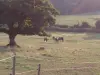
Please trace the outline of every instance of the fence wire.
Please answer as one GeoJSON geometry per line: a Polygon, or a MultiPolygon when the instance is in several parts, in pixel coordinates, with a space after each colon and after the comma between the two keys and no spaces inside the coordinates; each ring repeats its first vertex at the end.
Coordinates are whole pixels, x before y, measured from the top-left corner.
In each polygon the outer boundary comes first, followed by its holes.
{"type": "MultiPolygon", "coordinates": [[[[46,68],[42,67],[44,68],[41,67],[41,71],[40,69],[41,75],[48,75],[46,74],[51,75],[66,75],[66,73],[70,74],[73,73],[73,74],[74,75],[74,73],[77,73],[77,75],[79,75],[81,72],[82,70],[82,73],[86,73],[87,71],[87,74],[85,75],[92,75],[90,74],[95,75],[95,72],[98,72],[96,73],[100,72],[100,67],[99,66],[95,67],[93,66],[89,66],[87,67],[66,67],[62,68],[64,67],[60,68],[53,68],[55,67],[46,68]]],[[[0,75],[2,74],[3,75],[9,75],[7,74],[8,73],[10,74],[11,70],[11,66],[12,62],[11,64],[12,60],[9,61],[9,59],[13,59],[11,58],[15,56],[13,55],[11,56],[0,60],[2,66],[2,62],[4,67],[5,65],[4,64],[8,65],[7,64],[9,65],[10,63],[10,68],[6,70],[10,70],[8,71],[7,72],[7,73],[2,73],[0,73],[0,75]]],[[[38,70],[38,66],[36,64],[37,68],[32,70],[33,69],[25,71],[17,72],[17,69],[16,71],[16,75],[26,75],[30,74],[37,75],[38,70]]],[[[80,62],[82,63],[78,62],[67,62],[65,63],[72,64],[97,64],[98,63],[99,65],[100,62],[80,62]]],[[[27,59],[33,59],[36,57],[31,57],[21,56],[17,56],[20,57],[27,59]]],[[[43,66],[46,64],[42,64],[43,66]]],[[[32,67],[34,67],[33,65],[32,67]]],[[[3,71],[2,69],[1,71],[3,71]]],[[[4,71],[6,71],[5,69],[4,71]]],[[[49,67],[49,64],[48,65],[49,67]]]]}
{"type": "Polygon", "coordinates": [[[11,56],[0,60],[1,63],[1,61],[5,61],[12,58],[13,57],[15,56],[13,55],[11,56]]]}
{"type": "MultiPolygon", "coordinates": [[[[82,74],[87,73],[86,75],[95,75],[95,71],[96,73],[98,70],[98,73],[100,68],[98,65],[97,67],[91,66],[87,66],[89,67],[85,66],[81,67],[82,66],[78,67],[80,66],[76,67],[75,66],[73,67],[74,66],[70,67],[63,67],[59,68],[61,67],[56,68],[56,66],[54,69],[54,65],[57,63],[53,64],[53,67],[48,67],[49,65],[51,64],[46,65],[46,64],[41,64],[41,66],[42,66],[40,71],[40,75],[67,75],[65,74],[70,75],[75,75],[77,72],[77,75],[81,75],[79,74],[84,73],[82,74]],[[47,68],[43,66],[47,65],[45,66],[47,66],[47,67],[47,68]]],[[[37,67],[35,70],[31,70],[22,72],[16,73],[16,75],[26,75],[30,74],[35,75],[39,75],[37,74],[38,70],[38,64],[37,67]]],[[[82,63],[78,62],[65,62],[68,64],[99,64],[100,62],[80,62],[82,63]]],[[[34,57],[21,56],[17,56],[20,57],[28,59],[37,59],[34,57]]],[[[52,63],[55,61],[49,60],[47,61],[52,61],[52,63]]]]}
{"type": "Polygon", "coordinates": [[[12,58],[15,56],[13,55],[11,56],[10,56],[6,58],[1,59],[0,62],[0,75],[10,75],[12,71],[12,58]]]}

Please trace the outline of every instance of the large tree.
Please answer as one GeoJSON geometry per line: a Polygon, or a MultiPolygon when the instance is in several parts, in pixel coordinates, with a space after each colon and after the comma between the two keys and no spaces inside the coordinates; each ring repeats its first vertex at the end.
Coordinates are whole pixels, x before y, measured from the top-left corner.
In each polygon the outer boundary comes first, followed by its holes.
{"type": "Polygon", "coordinates": [[[3,1],[1,0],[0,3],[0,23],[1,25],[0,32],[3,32],[9,35],[9,39],[10,41],[8,45],[6,46],[18,46],[15,41],[15,36],[16,38],[17,34],[32,35],[46,35],[45,30],[44,32],[45,27],[51,25],[55,24],[55,16],[59,14],[58,12],[48,0],[3,0],[3,1]]]}

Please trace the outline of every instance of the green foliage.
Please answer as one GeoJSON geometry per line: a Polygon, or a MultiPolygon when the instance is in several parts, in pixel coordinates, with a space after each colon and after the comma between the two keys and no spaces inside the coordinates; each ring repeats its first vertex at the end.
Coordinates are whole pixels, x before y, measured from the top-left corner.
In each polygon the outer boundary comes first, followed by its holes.
{"type": "Polygon", "coordinates": [[[91,26],[87,23],[89,22],[82,22],[81,26],[79,27],[84,28],[90,28],[91,26]]]}
{"type": "Polygon", "coordinates": [[[60,14],[58,12],[48,0],[10,0],[12,1],[6,0],[0,0],[0,24],[4,25],[4,24],[8,25],[7,27],[9,28],[0,28],[0,32],[3,32],[8,34],[9,36],[9,40],[10,38],[9,44],[6,46],[15,46],[20,47],[16,44],[15,40],[14,40],[17,34],[30,35],[48,36],[48,35],[44,30],[46,26],[53,25],[55,24],[55,19],[56,15],[60,14]]]}
{"type": "Polygon", "coordinates": [[[97,20],[95,24],[96,28],[96,29],[100,29],[100,20],[97,20]]]}
{"type": "Polygon", "coordinates": [[[23,30],[24,32],[25,30],[24,35],[26,31],[26,34],[30,34],[31,31],[32,35],[34,33],[38,34],[39,33],[44,31],[42,30],[44,30],[46,26],[53,25],[54,25],[56,20],[55,21],[55,16],[59,14],[59,13],[53,6],[50,2],[51,1],[45,0],[11,0],[9,3],[9,0],[3,0],[5,1],[0,1],[0,3],[3,5],[0,5],[0,11],[2,11],[2,13],[0,13],[1,14],[0,17],[0,23],[3,23],[8,25],[9,29],[8,33],[9,32],[11,33],[12,31],[14,35],[14,33],[19,34],[23,34],[23,30]],[[1,6],[5,7],[5,9],[2,9],[1,6]]]}
{"type": "Polygon", "coordinates": [[[66,25],[56,25],[56,27],[64,28],[68,28],[70,26],[66,25]]]}
{"type": "Polygon", "coordinates": [[[32,22],[30,18],[28,16],[24,21],[24,27],[32,27],[32,22]]]}
{"type": "Polygon", "coordinates": [[[80,25],[78,24],[76,24],[72,27],[76,28],[80,28],[80,25]]]}

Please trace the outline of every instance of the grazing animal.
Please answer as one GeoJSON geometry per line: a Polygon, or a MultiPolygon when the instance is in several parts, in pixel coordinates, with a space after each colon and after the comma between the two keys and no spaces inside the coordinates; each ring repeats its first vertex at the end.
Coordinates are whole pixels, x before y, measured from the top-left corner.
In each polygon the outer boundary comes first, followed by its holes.
{"type": "Polygon", "coordinates": [[[58,40],[64,42],[64,38],[62,37],[58,37],[58,40]]]}
{"type": "Polygon", "coordinates": [[[52,39],[57,42],[59,41],[58,38],[53,36],[52,39]]]}
{"type": "Polygon", "coordinates": [[[44,41],[47,42],[48,40],[47,36],[46,38],[45,36],[44,41]]]}
{"type": "Polygon", "coordinates": [[[54,36],[51,38],[57,42],[62,41],[63,43],[64,39],[63,37],[54,37],[54,36]]]}

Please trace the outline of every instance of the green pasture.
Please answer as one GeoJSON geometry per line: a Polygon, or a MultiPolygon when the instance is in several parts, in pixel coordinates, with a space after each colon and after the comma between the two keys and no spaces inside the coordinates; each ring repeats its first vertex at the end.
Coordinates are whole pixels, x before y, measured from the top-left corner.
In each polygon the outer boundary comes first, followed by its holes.
{"type": "MultiPolygon", "coordinates": [[[[41,64],[41,75],[99,75],[100,73],[100,34],[86,33],[76,33],[78,34],[72,33],[67,33],[53,32],[52,35],[55,36],[63,36],[65,40],[66,41],[57,43],[53,40],[52,41],[52,37],[50,37],[48,42],[44,42],[43,39],[45,37],[33,36],[24,36],[18,35],[16,39],[17,43],[22,47],[20,49],[16,48],[15,51],[16,49],[16,72],[17,74],[15,75],[37,75],[37,72],[38,64],[41,64]],[[29,70],[34,70],[31,72],[20,74],[22,72],[31,71],[29,70]],[[42,50],[38,48],[43,47],[45,48],[42,50]],[[99,38],[96,38],[97,37],[99,38]]],[[[8,43],[8,37],[6,34],[2,34],[1,32],[0,37],[0,60],[6,58],[10,57],[12,54],[11,49],[2,47],[8,43]]],[[[0,75],[9,75],[10,72],[11,74],[12,63],[12,59],[9,59],[5,61],[0,61],[0,75]]]]}
{"type": "Polygon", "coordinates": [[[95,21],[96,23],[97,19],[100,19],[100,15],[60,15],[62,16],[57,16],[56,19],[56,24],[63,25],[67,25],[71,26],[75,24],[79,24],[78,23],[80,24],[85,21],[86,22],[88,22],[91,26],[95,26],[95,21]]]}

